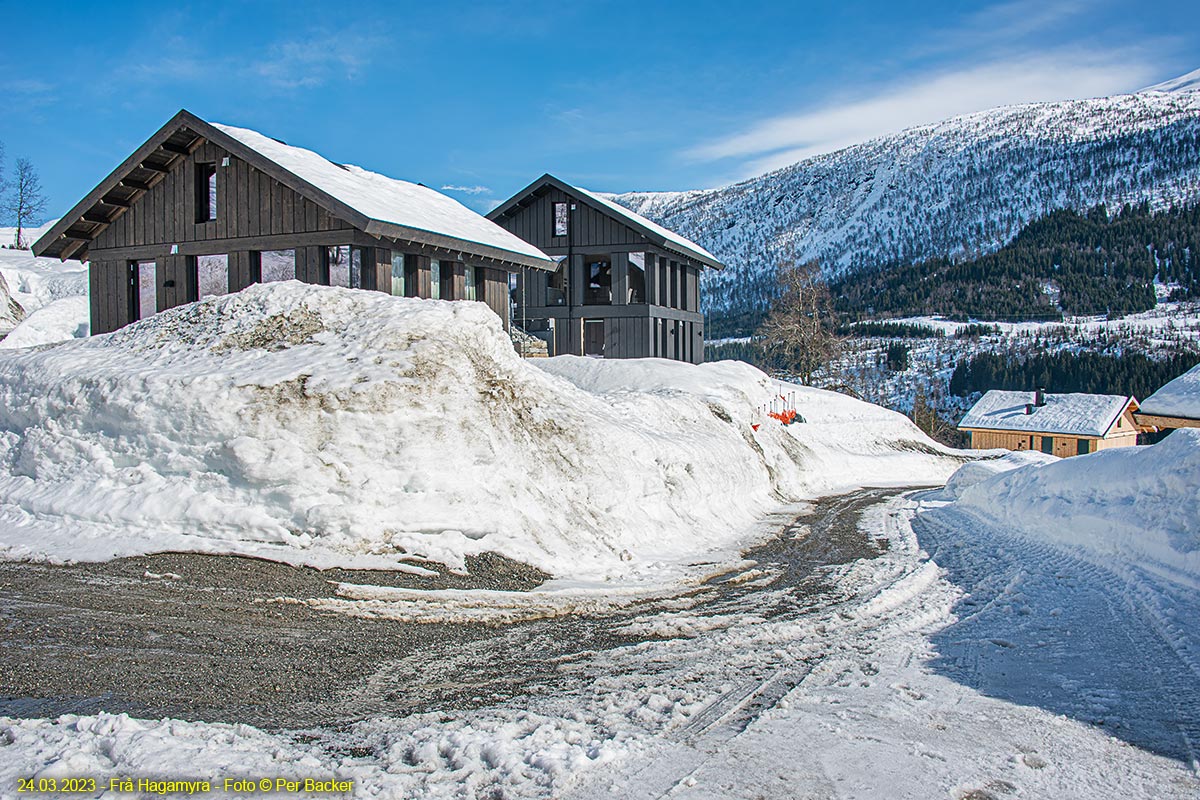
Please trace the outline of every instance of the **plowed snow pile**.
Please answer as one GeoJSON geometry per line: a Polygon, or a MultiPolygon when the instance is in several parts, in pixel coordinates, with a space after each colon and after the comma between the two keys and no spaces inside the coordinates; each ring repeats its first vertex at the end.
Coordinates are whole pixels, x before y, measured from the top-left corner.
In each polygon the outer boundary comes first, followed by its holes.
{"type": "Polygon", "coordinates": [[[1001,530],[1038,539],[1087,553],[1090,558],[1110,564],[1135,563],[1158,569],[1165,575],[1187,575],[1191,580],[1200,579],[1200,429],[1179,429],[1155,446],[1105,450],[1089,455],[1038,464],[1029,454],[1021,458],[1006,457],[992,464],[1019,467],[989,477],[974,464],[966,466],[949,481],[957,500],[938,513],[963,513],[1001,530]]]}
{"type": "Polygon", "coordinates": [[[292,282],[268,285],[174,309],[111,334],[0,354],[0,550],[9,558],[94,559],[166,550],[242,553],[317,565],[382,566],[416,555],[460,566],[466,555],[492,550],[538,566],[557,576],[584,579],[648,576],[738,545],[752,521],[778,503],[855,485],[941,481],[957,465],[899,414],[830,393],[794,387],[800,412],[810,421],[786,428],[761,413],[780,386],[746,364],[727,362],[698,367],[662,361],[618,362],[555,358],[542,369],[518,358],[494,314],[482,304],[412,300],[292,282]]]}

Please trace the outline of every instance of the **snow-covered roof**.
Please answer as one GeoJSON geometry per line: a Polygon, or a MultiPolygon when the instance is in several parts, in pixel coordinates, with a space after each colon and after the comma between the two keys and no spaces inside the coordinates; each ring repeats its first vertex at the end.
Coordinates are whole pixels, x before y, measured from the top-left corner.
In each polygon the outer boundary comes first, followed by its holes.
{"type": "Polygon", "coordinates": [[[1139,410],[1141,414],[1154,416],[1175,417],[1191,419],[1200,419],[1200,363],[1189,371],[1169,382],[1155,392],[1142,403],[1139,410]]]}
{"type": "Polygon", "coordinates": [[[508,269],[517,266],[554,270],[558,264],[534,246],[449,197],[422,185],[392,178],[354,166],[339,165],[310,150],[289,145],[252,130],[211,123],[182,109],[36,241],[32,248],[37,255],[85,261],[92,241],[146,193],[203,140],[208,140],[365,233],[493,261],[508,269]]]}
{"type": "Polygon", "coordinates": [[[1041,406],[1034,405],[1030,414],[1026,414],[1026,405],[1036,403],[1035,392],[992,390],[984,394],[959,422],[959,429],[967,428],[1080,436],[1105,436],[1130,403],[1137,404],[1136,399],[1130,396],[1107,395],[1078,393],[1045,395],[1045,404],[1041,406]]]}
{"type": "Polygon", "coordinates": [[[335,164],[313,151],[283,143],[253,130],[212,123],[217,128],[303,180],[374,220],[443,235],[549,261],[548,257],[537,248],[446,195],[422,185],[385,176],[356,166],[335,164]]]}
{"type": "Polygon", "coordinates": [[[488,219],[497,220],[522,207],[524,199],[538,194],[546,187],[553,187],[580,200],[603,214],[610,216],[639,232],[649,240],[713,269],[723,269],[724,265],[707,249],[600,194],[569,184],[547,173],[488,214],[488,219]]]}
{"type": "Polygon", "coordinates": [[[670,230],[603,196],[579,187],[572,187],[578,192],[599,203],[619,216],[631,222],[648,228],[679,247],[692,250],[715,262],[719,261],[711,253],[701,246],[670,230]]]}

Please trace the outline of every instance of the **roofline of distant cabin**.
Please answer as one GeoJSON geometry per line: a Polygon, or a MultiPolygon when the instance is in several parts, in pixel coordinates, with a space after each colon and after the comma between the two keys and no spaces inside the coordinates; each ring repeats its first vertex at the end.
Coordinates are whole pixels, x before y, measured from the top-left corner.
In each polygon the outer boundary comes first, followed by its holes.
{"type": "MultiPolygon", "coordinates": [[[[558,264],[548,257],[544,259],[436,232],[371,218],[280,165],[253,148],[182,108],[140,147],[79,202],[33,245],[33,254],[41,256],[110,191],[179,129],[187,129],[222,148],[367,234],[411,241],[443,249],[473,252],[484,257],[521,267],[532,267],[554,272],[558,264]]],[[[101,232],[102,228],[92,235],[91,242],[101,232]]],[[[64,261],[77,256],[59,257],[64,261]]],[[[132,202],[138,202],[144,193],[132,202]]]]}
{"type": "MultiPolygon", "coordinates": [[[[618,217],[612,209],[581,192],[582,190],[557,178],[548,172],[485,215],[494,222],[520,205],[523,210],[527,205],[523,201],[543,187],[548,185],[558,189],[584,203],[594,210],[635,229],[646,238],[664,249],[693,260],[716,270],[724,270],[724,264],[711,257],[669,241],[659,233],[628,217],[618,217]]],[[[637,213],[627,209],[632,215],[637,213]]]]}

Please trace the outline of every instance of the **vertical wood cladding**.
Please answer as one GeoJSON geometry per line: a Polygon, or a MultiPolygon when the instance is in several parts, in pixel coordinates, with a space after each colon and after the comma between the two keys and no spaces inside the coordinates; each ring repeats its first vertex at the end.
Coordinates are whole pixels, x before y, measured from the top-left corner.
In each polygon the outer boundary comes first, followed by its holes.
{"type": "Polygon", "coordinates": [[[104,229],[91,244],[90,249],[97,250],[154,244],[214,241],[213,253],[224,253],[218,241],[259,236],[350,229],[350,224],[333,216],[287,187],[212,143],[204,143],[191,154],[176,161],[171,170],[111,225],[104,229]],[[197,222],[201,194],[197,193],[197,171],[200,164],[216,164],[217,219],[197,222]]]}

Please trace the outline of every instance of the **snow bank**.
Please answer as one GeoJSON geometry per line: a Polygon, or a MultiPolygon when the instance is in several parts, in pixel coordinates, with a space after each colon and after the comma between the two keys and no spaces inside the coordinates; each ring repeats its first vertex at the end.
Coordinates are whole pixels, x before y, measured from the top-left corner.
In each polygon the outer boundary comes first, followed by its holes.
{"type": "Polygon", "coordinates": [[[949,509],[966,512],[992,525],[1024,535],[1087,552],[1099,560],[1153,565],[1166,573],[1183,573],[1200,580],[1200,506],[1197,496],[1200,485],[1200,430],[1180,429],[1155,446],[1114,449],[999,474],[965,488],[949,509]]]}
{"type": "Polygon", "coordinates": [[[55,300],[34,312],[18,324],[0,343],[0,349],[13,349],[54,343],[74,338],[86,338],[90,332],[90,318],[89,301],[86,296],[72,296],[55,300]]]}
{"type": "Polygon", "coordinates": [[[861,484],[939,482],[957,464],[900,415],[831,393],[797,388],[799,410],[811,422],[784,428],[758,410],[779,390],[764,374],[740,362],[706,365],[554,359],[540,368],[518,358],[494,314],[482,304],[415,300],[290,282],[262,286],[170,310],[114,333],[0,356],[0,551],[9,557],[92,560],[166,550],[243,553],[320,566],[387,566],[413,554],[457,566],[470,554],[494,550],[562,577],[600,580],[655,575],[734,547],[755,518],[782,501],[861,484]]]}
{"type": "Polygon", "coordinates": [[[939,495],[939,499],[952,500],[958,499],[966,489],[997,475],[1028,466],[1036,466],[1059,461],[1058,457],[1037,451],[1011,451],[998,458],[978,460],[965,464],[954,472],[939,495]]]}
{"type": "Polygon", "coordinates": [[[0,274],[5,280],[13,298],[17,301],[26,313],[30,313],[58,299],[75,296],[86,296],[88,292],[88,278],[87,267],[76,262],[61,262],[57,259],[36,257],[28,250],[0,248],[0,274]]]}

